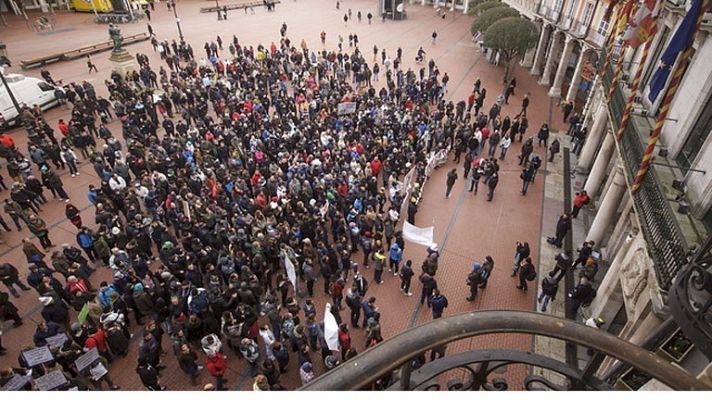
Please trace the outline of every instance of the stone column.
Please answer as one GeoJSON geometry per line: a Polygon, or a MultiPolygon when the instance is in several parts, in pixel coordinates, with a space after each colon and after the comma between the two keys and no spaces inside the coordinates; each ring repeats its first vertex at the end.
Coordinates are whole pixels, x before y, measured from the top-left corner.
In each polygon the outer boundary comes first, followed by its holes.
{"type": "Polygon", "coordinates": [[[581,80],[581,75],[582,71],[587,59],[586,54],[588,49],[586,45],[582,45],[582,46],[576,66],[573,78],[570,84],[566,98],[566,100],[573,103],[576,98],[581,80]]]}
{"type": "Polygon", "coordinates": [[[452,2],[450,10],[453,11],[455,10],[455,4],[457,0],[452,0],[452,2]]]}
{"type": "Polygon", "coordinates": [[[469,9],[469,4],[470,0],[464,0],[463,7],[463,13],[466,14],[468,13],[469,9]]]}
{"type": "Polygon", "coordinates": [[[584,186],[584,190],[592,197],[600,190],[605,177],[606,171],[614,151],[614,139],[612,133],[606,133],[603,143],[584,186]]]}
{"type": "Polygon", "coordinates": [[[540,80],[539,81],[539,85],[547,86],[551,84],[550,78],[552,69],[555,67],[556,61],[559,57],[559,53],[561,49],[560,39],[559,41],[556,34],[552,32],[552,37],[551,42],[550,49],[546,58],[546,62],[545,67],[540,80]]]}
{"type": "Polygon", "coordinates": [[[575,42],[573,38],[566,36],[565,38],[563,51],[560,57],[558,67],[555,76],[554,82],[549,92],[549,97],[560,97],[561,93],[561,88],[569,63],[569,59],[572,53],[575,42]]]}
{"type": "Polygon", "coordinates": [[[626,186],[623,169],[620,165],[614,168],[611,186],[602,200],[600,206],[587,235],[586,241],[593,240],[600,246],[604,245],[603,240],[610,225],[614,223],[614,219],[618,208],[626,191],[626,186]]]}
{"type": "Polygon", "coordinates": [[[606,103],[601,103],[595,115],[593,123],[580,154],[577,165],[577,171],[584,173],[588,172],[594,160],[595,155],[601,139],[607,127],[608,118],[607,107],[606,103]]]}
{"type": "Polygon", "coordinates": [[[536,52],[536,48],[530,48],[525,54],[520,64],[523,68],[531,68],[533,64],[534,58],[536,52]]]}
{"type": "Polygon", "coordinates": [[[535,75],[541,75],[541,65],[546,53],[547,46],[551,32],[547,25],[542,25],[540,37],[536,48],[535,53],[533,64],[530,74],[535,75]]]}

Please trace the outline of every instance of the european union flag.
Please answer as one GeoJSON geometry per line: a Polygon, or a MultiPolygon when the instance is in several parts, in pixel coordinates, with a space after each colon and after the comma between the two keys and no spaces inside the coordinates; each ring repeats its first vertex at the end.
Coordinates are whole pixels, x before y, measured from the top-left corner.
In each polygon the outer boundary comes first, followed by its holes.
{"type": "Polygon", "coordinates": [[[649,101],[654,102],[660,92],[664,89],[671,70],[680,52],[684,50],[692,44],[697,26],[697,22],[698,16],[702,9],[702,0],[693,0],[691,8],[686,14],[667,47],[662,55],[659,66],[650,81],[649,101]]]}

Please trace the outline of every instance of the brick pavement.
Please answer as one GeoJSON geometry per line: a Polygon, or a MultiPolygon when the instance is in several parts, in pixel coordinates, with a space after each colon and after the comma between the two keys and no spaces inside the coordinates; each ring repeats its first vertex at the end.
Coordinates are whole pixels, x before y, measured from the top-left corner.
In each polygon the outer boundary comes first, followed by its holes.
{"type": "MultiPolygon", "coordinates": [[[[482,192],[477,197],[466,191],[466,180],[461,177],[449,199],[444,198],[445,172],[456,165],[452,162],[435,171],[429,181],[415,222],[420,226],[435,225],[436,239],[443,249],[437,278],[440,288],[451,302],[444,315],[478,309],[533,309],[535,288],[524,294],[515,288],[516,282],[509,275],[516,240],[538,243],[543,196],[544,176],[539,176],[526,197],[519,196],[520,181],[516,158],[520,147],[518,143],[512,146],[506,160],[501,165],[501,178],[493,202],[487,202],[482,192]],[[464,300],[468,293],[465,278],[474,260],[480,260],[491,254],[497,264],[488,286],[472,304],[464,300]]],[[[346,29],[341,18],[348,8],[376,14],[373,1],[351,0],[338,11],[319,0],[302,0],[280,4],[273,14],[257,8],[255,15],[244,15],[241,11],[230,12],[228,21],[217,22],[213,14],[199,14],[200,1],[183,1],[177,4],[184,35],[199,58],[203,53],[203,43],[220,35],[226,43],[234,33],[242,44],[266,45],[279,39],[279,27],[283,21],[289,25],[288,36],[295,42],[304,38],[314,46],[322,29],[327,32],[327,48],[336,48],[338,33],[346,38],[350,32],[357,32],[363,53],[370,54],[374,44],[393,54],[399,45],[403,50],[405,67],[419,68],[412,59],[421,45],[450,78],[448,97],[456,101],[466,98],[475,79],[480,78],[489,92],[484,109],[488,110],[501,87],[502,69],[489,64],[470,40],[469,29],[472,17],[452,12],[445,20],[437,19],[431,7],[408,6],[409,20],[398,21],[350,22],[346,29]],[[434,28],[439,33],[437,46],[430,45],[430,34],[434,28]]],[[[90,14],[56,14],[58,33],[40,36],[27,30],[23,20],[10,19],[10,26],[0,29],[12,60],[18,65],[20,60],[35,57],[49,51],[82,46],[107,39],[106,26],[93,23],[90,14]]],[[[383,336],[387,338],[415,324],[423,324],[431,319],[429,312],[416,307],[420,284],[414,281],[412,297],[405,297],[397,289],[399,280],[390,274],[382,285],[372,284],[368,294],[375,296],[382,313],[383,336]]],[[[548,103],[545,88],[538,86],[525,70],[519,68],[514,72],[518,82],[517,93],[503,109],[503,116],[518,113],[522,93],[532,92],[529,110],[530,127],[528,135],[534,135],[546,118],[548,103]]],[[[33,321],[40,320],[35,292],[26,292],[17,303],[27,324],[14,330],[6,323],[4,343],[11,350],[0,359],[0,367],[13,364],[20,347],[34,331],[33,321]]],[[[101,72],[88,76],[84,59],[59,63],[48,66],[54,78],[66,82],[86,80],[95,85],[99,95],[107,95],[103,82],[110,73],[109,52],[91,57],[101,72]]],[[[98,182],[90,164],[82,163],[79,177],[63,176],[66,188],[85,221],[93,221],[94,216],[85,194],[87,185],[98,182]]],[[[449,352],[481,347],[506,347],[524,350],[531,350],[531,337],[526,335],[489,335],[452,343],[449,352]]],[[[64,218],[62,202],[50,200],[41,215],[51,227],[50,235],[55,244],[74,243],[75,228],[64,218]]],[[[138,343],[133,343],[128,357],[115,361],[111,369],[114,380],[125,389],[138,390],[142,387],[134,371],[138,343]]],[[[28,234],[26,230],[2,235],[7,244],[0,245],[0,258],[25,270],[26,264],[19,246],[21,238],[28,234]]],[[[160,3],[150,22],[160,40],[178,38],[172,14],[160,3]]],[[[228,387],[249,390],[252,384],[243,361],[228,353],[228,387]]],[[[171,354],[163,358],[168,368],[161,381],[171,389],[192,390],[171,354]]],[[[422,246],[407,243],[404,259],[412,259],[417,270],[426,252],[422,246]]],[[[131,53],[146,53],[155,67],[162,64],[148,42],[127,46],[131,53]]],[[[523,366],[513,366],[502,372],[517,389],[526,372],[523,366]]],[[[281,381],[289,389],[300,384],[293,354],[290,368],[281,381]]],[[[68,110],[54,109],[46,113],[48,122],[55,127],[58,119],[68,115],[68,110]]],[[[145,31],[145,22],[120,26],[124,35],[145,31]]],[[[101,269],[91,278],[95,283],[110,277],[108,269],[101,269]]],[[[23,131],[13,130],[13,136],[23,149],[27,140],[23,131]]],[[[352,335],[357,348],[363,349],[363,332],[357,329],[352,335]]],[[[321,316],[325,299],[320,295],[315,299],[321,316]]],[[[117,122],[108,126],[117,134],[121,130],[117,122]]],[[[203,372],[199,380],[201,384],[212,380],[203,372]]],[[[39,78],[39,69],[23,72],[39,78]]],[[[538,260],[538,248],[532,245],[533,259],[538,260]]],[[[372,271],[366,271],[366,277],[372,282],[372,271]]],[[[321,372],[321,363],[316,362],[317,372],[321,372]]],[[[3,190],[0,200],[9,194],[3,190]]],[[[316,293],[322,293],[318,282],[316,293]]]]}

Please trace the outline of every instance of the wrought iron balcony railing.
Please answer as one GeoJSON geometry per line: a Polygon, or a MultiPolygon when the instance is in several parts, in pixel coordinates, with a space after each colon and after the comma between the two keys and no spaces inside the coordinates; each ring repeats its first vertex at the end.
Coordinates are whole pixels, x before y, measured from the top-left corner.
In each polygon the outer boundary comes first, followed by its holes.
{"type": "Polygon", "coordinates": [[[533,312],[498,310],[491,310],[460,314],[436,320],[401,333],[371,348],[303,386],[300,390],[350,390],[369,389],[378,380],[391,382],[386,390],[506,390],[510,388],[569,390],[613,390],[613,386],[597,377],[595,372],[604,356],[609,356],[648,375],[675,390],[712,390],[709,386],[658,356],[608,333],[573,321],[533,312]],[[559,339],[594,350],[593,362],[582,370],[545,356],[528,352],[507,349],[477,350],[452,354],[426,364],[414,371],[411,361],[427,350],[458,340],[482,335],[507,333],[528,334],[559,339]],[[511,383],[500,377],[492,378],[493,371],[514,363],[554,372],[565,379],[563,385],[553,383],[543,375],[530,373],[523,382],[511,383]],[[464,374],[464,378],[454,378],[442,383],[454,371],[464,374]]]}
{"type": "Polygon", "coordinates": [[[712,361],[712,237],[710,237],[694,256],[687,268],[678,274],[668,297],[668,303],[675,321],[683,332],[708,359],[712,361]]]}
{"type": "MultiPolygon", "coordinates": [[[[638,216],[651,256],[654,261],[654,268],[660,288],[667,291],[670,287],[678,272],[685,268],[688,249],[686,241],[671,206],[666,197],[654,166],[651,165],[646,177],[634,199],[638,216]]],[[[649,137],[649,132],[639,125],[635,118],[631,118],[619,143],[625,167],[630,181],[634,180],[645,149],[645,138],[649,137]]],[[[617,127],[622,117],[627,100],[619,86],[614,92],[613,98],[609,103],[612,126],[617,127]]],[[[610,66],[603,81],[604,88],[608,91],[610,87],[613,74],[612,66],[610,66]]]]}

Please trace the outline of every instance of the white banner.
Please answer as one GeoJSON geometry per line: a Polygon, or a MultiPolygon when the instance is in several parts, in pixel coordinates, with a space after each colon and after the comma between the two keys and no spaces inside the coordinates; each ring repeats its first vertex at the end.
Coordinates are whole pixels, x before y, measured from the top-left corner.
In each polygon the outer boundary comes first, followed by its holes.
{"type": "Polygon", "coordinates": [[[403,238],[408,241],[428,247],[434,243],[434,225],[426,228],[420,228],[411,224],[404,220],[403,229],[403,238]]]}
{"type": "Polygon", "coordinates": [[[324,337],[328,347],[332,351],[339,351],[338,329],[338,325],[336,320],[334,316],[331,312],[331,304],[327,302],[325,306],[324,321],[324,337]]]}
{"type": "Polygon", "coordinates": [[[295,267],[291,260],[285,252],[284,255],[283,255],[285,259],[284,263],[287,276],[289,280],[292,284],[295,289],[295,293],[296,292],[297,284],[295,267]]]}
{"type": "Polygon", "coordinates": [[[356,110],[356,103],[354,102],[344,102],[338,104],[338,115],[351,114],[355,112],[356,110]]]}

